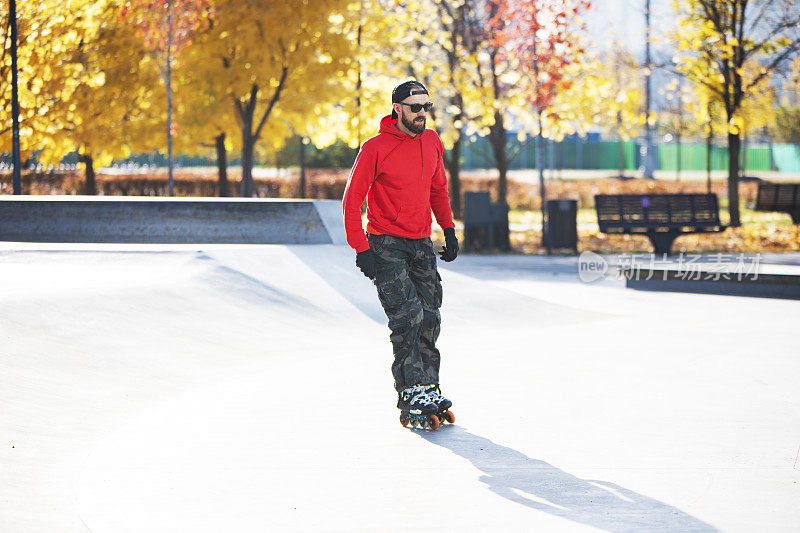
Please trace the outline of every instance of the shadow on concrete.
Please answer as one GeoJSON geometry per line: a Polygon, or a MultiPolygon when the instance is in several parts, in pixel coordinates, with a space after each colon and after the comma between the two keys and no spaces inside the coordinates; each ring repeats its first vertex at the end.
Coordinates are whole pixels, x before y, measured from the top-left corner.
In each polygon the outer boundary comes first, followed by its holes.
{"type": "Polygon", "coordinates": [[[355,252],[347,246],[335,245],[319,245],[315,246],[289,246],[288,249],[307,266],[317,274],[342,296],[367,317],[376,323],[383,326],[387,325],[387,318],[379,302],[374,284],[359,271],[355,264],[355,252]]]}
{"type": "Polygon", "coordinates": [[[266,305],[274,305],[289,308],[299,312],[310,313],[321,313],[320,308],[313,302],[280,289],[277,285],[272,285],[265,279],[261,279],[245,272],[240,269],[226,265],[219,259],[204,252],[196,252],[195,259],[199,261],[208,262],[210,266],[208,271],[204,273],[204,283],[208,286],[218,288],[223,291],[225,295],[233,296],[252,303],[266,305]]]}
{"type": "MultiPolygon", "coordinates": [[[[487,317],[497,320],[506,328],[543,329],[553,326],[577,326],[584,322],[614,318],[614,315],[586,311],[581,309],[534,298],[491,285],[469,273],[457,281],[450,279],[446,268],[438,264],[443,277],[445,308],[442,315],[453,316],[468,322],[487,326],[487,317]],[[532,322],[530,316],[535,316],[536,320],[532,322]]],[[[288,246],[292,253],[366,316],[378,324],[386,326],[387,318],[379,302],[374,284],[363,276],[355,265],[355,254],[348,246],[318,245],[314,246],[288,246]]],[[[514,279],[514,272],[502,275],[514,279]]]]}
{"type": "Polygon", "coordinates": [[[488,439],[472,434],[458,426],[445,426],[434,432],[417,432],[421,437],[432,443],[443,447],[468,460],[484,474],[479,479],[495,494],[524,506],[607,531],[661,531],[710,532],[718,530],[672,506],[605,481],[581,479],[540,460],[531,458],[513,449],[496,444],[488,439]]]}

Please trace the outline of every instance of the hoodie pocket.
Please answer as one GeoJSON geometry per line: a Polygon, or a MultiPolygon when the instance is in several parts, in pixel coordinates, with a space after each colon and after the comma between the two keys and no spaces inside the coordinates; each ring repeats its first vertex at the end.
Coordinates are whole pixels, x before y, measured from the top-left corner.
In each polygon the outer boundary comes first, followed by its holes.
{"type": "Polygon", "coordinates": [[[398,215],[394,222],[396,227],[410,234],[421,234],[431,227],[430,207],[426,204],[424,205],[405,205],[400,208],[398,215]]]}
{"type": "Polygon", "coordinates": [[[400,219],[402,211],[403,211],[403,207],[401,206],[398,210],[394,217],[390,220],[394,223],[398,221],[400,219]]]}

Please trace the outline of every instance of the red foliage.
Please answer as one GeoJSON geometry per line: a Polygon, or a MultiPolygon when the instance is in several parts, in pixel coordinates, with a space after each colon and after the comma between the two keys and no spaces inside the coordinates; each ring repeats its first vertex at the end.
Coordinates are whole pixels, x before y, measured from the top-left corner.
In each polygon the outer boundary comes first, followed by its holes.
{"type": "Polygon", "coordinates": [[[164,56],[170,51],[170,60],[178,55],[183,47],[190,43],[190,39],[194,32],[207,26],[213,14],[213,9],[207,0],[130,0],[123,5],[120,11],[120,18],[136,26],[138,34],[143,40],[146,47],[157,54],[164,56]]]}
{"type": "Polygon", "coordinates": [[[538,110],[545,110],[550,107],[554,98],[559,91],[570,88],[571,81],[564,78],[564,68],[582,51],[575,36],[579,32],[585,30],[585,24],[580,21],[580,15],[591,7],[591,0],[489,0],[497,8],[490,22],[495,31],[494,43],[501,51],[495,60],[519,62],[517,67],[524,75],[527,100],[538,110]]]}

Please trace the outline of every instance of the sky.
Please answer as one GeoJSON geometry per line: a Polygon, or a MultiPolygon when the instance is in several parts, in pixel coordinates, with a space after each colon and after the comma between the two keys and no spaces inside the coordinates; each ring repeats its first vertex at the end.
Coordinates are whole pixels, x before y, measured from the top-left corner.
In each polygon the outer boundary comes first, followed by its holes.
{"type": "MultiPolygon", "coordinates": [[[[599,49],[609,48],[611,40],[616,38],[623,41],[640,62],[644,62],[644,45],[645,23],[644,10],[645,0],[593,0],[591,9],[586,17],[589,36],[599,49]]],[[[670,0],[651,0],[651,32],[654,37],[661,35],[672,27],[675,19],[670,0]]],[[[659,89],[668,83],[671,77],[667,72],[656,69],[653,73],[651,94],[654,108],[658,109],[664,102],[664,97],[659,93],[659,89]]],[[[652,48],[652,60],[656,62],[671,57],[672,53],[662,49],[664,45],[654,44],[652,48]],[[659,54],[659,47],[663,50],[659,54]]]]}
{"type": "MultiPolygon", "coordinates": [[[[628,46],[631,51],[639,57],[643,57],[644,51],[644,33],[645,29],[644,12],[645,0],[593,0],[591,10],[586,16],[589,34],[599,47],[603,48],[607,46],[606,42],[615,36],[623,40],[628,46]]],[[[663,29],[665,24],[671,24],[673,18],[669,0],[651,0],[651,25],[655,31],[663,29]]]]}

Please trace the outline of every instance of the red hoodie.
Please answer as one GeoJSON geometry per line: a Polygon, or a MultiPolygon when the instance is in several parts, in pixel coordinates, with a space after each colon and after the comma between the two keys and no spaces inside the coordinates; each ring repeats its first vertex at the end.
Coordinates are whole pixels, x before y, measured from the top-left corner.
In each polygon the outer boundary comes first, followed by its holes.
{"type": "Polygon", "coordinates": [[[358,252],[368,249],[369,244],[363,230],[360,207],[367,197],[367,232],[374,234],[386,234],[413,239],[431,237],[431,209],[442,229],[454,227],[443,160],[443,146],[439,137],[433,129],[425,129],[423,133],[412,137],[396,128],[397,120],[388,115],[381,120],[378,135],[371,138],[362,145],[349,176],[343,199],[343,215],[348,244],[358,252]]]}

